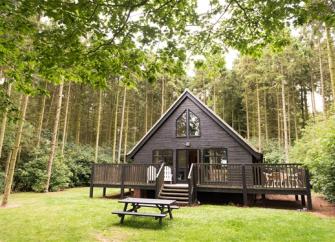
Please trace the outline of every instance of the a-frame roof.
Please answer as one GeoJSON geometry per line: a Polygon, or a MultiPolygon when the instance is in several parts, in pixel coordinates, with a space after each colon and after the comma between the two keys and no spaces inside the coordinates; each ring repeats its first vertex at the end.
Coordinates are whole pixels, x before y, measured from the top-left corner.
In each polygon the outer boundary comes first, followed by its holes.
{"type": "Polygon", "coordinates": [[[217,115],[199,99],[194,95],[187,89],[180,95],[180,96],[169,108],[161,117],[152,127],[142,138],[129,152],[127,155],[129,158],[133,158],[135,155],[143,146],[155,133],[165,122],[178,107],[182,104],[184,100],[188,98],[211,118],[215,122],[222,128],[234,139],[243,147],[254,157],[258,160],[262,160],[262,154],[260,153],[253,147],[236,131],[228,124],[217,115]]]}

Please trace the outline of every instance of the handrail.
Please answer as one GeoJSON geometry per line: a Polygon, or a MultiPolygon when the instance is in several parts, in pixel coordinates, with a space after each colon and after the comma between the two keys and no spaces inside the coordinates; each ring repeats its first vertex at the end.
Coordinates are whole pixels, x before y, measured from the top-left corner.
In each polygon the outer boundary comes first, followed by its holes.
{"type": "Polygon", "coordinates": [[[195,163],[192,163],[191,165],[187,179],[191,179],[191,176],[193,169],[195,163]]]}
{"type": "Polygon", "coordinates": [[[161,166],[157,173],[156,178],[157,180],[159,178],[160,174],[165,166],[165,165],[164,161],[161,165],[161,166]]]}

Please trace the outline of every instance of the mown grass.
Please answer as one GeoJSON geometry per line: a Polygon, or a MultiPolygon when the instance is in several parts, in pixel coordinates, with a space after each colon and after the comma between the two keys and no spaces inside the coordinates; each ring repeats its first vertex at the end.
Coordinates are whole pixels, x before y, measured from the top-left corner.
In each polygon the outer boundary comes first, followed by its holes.
{"type": "MultiPolygon", "coordinates": [[[[10,203],[18,206],[12,208],[0,209],[0,241],[135,241],[335,241],[335,218],[320,218],[310,213],[294,211],[264,208],[243,208],[232,206],[204,205],[193,207],[185,207],[174,211],[174,220],[164,219],[162,227],[153,218],[127,217],[123,225],[119,225],[119,217],[111,215],[111,211],[121,209],[122,205],[117,203],[117,199],[104,199],[97,197],[93,199],[88,198],[88,188],[77,188],[61,192],[45,194],[31,193],[18,193],[11,196],[10,203]]],[[[95,194],[101,194],[101,191],[96,191],[95,194]]]]}

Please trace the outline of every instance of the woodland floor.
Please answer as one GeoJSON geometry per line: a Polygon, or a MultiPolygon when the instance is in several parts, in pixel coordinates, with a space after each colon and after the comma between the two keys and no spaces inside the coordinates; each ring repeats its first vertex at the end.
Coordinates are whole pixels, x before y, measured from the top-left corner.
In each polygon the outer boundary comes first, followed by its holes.
{"type": "MultiPolygon", "coordinates": [[[[153,218],[126,217],[124,225],[120,225],[118,216],[111,215],[111,211],[121,209],[122,205],[118,204],[116,198],[102,198],[97,196],[92,199],[88,198],[88,188],[77,188],[59,192],[46,194],[38,193],[21,193],[13,194],[10,201],[11,207],[0,209],[0,241],[102,241],[106,242],[111,241],[335,241],[335,227],[334,206],[326,202],[320,196],[315,195],[313,200],[314,212],[299,211],[299,205],[294,208],[283,204],[295,204],[294,197],[276,196],[269,196],[264,208],[259,205],[246,208],[236,206],[220,205],[203,205],[192,207],[184,207],[174,211],[174,220],[164,219],[161,226],[153,218]]],[[[110,189],[108,194],[112,197],[119,191],[110,189]]],[[[95,192],[100,195],[101,191],[95,192]]]]}

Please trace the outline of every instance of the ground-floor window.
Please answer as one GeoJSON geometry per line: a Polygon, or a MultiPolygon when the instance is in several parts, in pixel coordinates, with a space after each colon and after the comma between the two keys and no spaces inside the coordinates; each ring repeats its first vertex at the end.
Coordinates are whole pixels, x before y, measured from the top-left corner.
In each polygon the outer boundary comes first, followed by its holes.
{"type": "Polygon", "coordinates": [[[204,159],[204,163],[217,164],[226,164],[228,163],[227,150],[226,148],[212,148],[208,149],[204,149],[203,153],[204,159]]]}
{"type": "Polygon", "coordinates": [[[173,164],[173,150],[167,149],[158,149],[153,151],[153,163],[159,163],[163,162],[168,166],[172,166],[173,164]]]}

